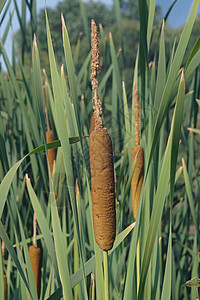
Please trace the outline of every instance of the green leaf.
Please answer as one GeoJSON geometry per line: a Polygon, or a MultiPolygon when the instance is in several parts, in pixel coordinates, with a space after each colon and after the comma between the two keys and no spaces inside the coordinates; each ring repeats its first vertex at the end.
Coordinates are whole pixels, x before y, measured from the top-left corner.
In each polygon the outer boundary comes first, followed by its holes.
{"type": "Polygon", "coordinates": [[[79,83],[80,84],[82,78],[89,63],[91,59],[91,51],[90,51],[81,68],[78,74],[76,82],[78,86],[79,83]]]}
{"type": "Polygon", "coordinates": [[[196,218],[195,207],[194,201],[192,193],[192,190],[188,174],[185,164],[184,160],[182,157],[183,172],[185,184],[187,194],[190,207],[191,213],[197,232],[199,232],[199,228],[198,223],[196,218]]]}
{"type": "Polygon", "coordinates": [[[46,134],[47,128],[45,119],[44,104],[42,88],[41,76],[41,72],[40,63],[37,45],[36,41],[36,37],[34,34],[34,38],[32,50],[32,57],[33,73],[33,77],[34,89],[36,94],[36,98],[38,110],[40,118],[40,120],[42,124],[43,137],[46,145],[46,134]]]}
{"type": "Polygon", "coordinates": [[[165,271],[163,285],[161,297],[161,300],[169,300],[171,299],[171,295],[172,279],[172,243],[171,228],[171,224],[170,226],[169,239],[168,243],[167,258],[165,267],[165,271]]]}
{"type": "MultiPolygon", "coordinates": [[[[0,202],[0,215],[1,217],[4,207],[5,203],[11,184],[16,173],[19,167],[24,160],[26,158],[30,155],[37,153],[38,153],[45,150],[45,145],[42,145],[33,150],[16,163],[11,168],[7,173],[3,179],[0,185],[0,195],[1,193],[0,202]]],[[[59,140],[47,144],[47,149],[50,149],[60,147],[60,142],[59,140]]],[[[80,139],[77,137],[72,137],[74,138],[69,138],[69,143],[73,143],[78,141],[80,139]]]]}
{"type": "Polygon", "coordinates": [[[111,59],[112,57],[113,72],[115,73],[116,83],[118,94],[120,100],[122,99],[122,95],[121,80],[120,72],[118,63],[115,49],[112,37],[112,35],[110,32],[109,34],[110,47],[111,59]]]}
{"type": "Polygon", "coordinates": [[[152,30],[154,21],[155,9],[156,0],[150,0],[149,3],[148,13],[148,17],[147,34],[147,46],[148,50],[149,50],[152,33],[152,30]]]}
{"type": "Polygon", "coordinates": [[[11,14],[10,14],[8,23],[7,24],[2,38],[1,41],[3,44],[5,43],[9,30],[11,26],[12,19],[14,14],[15,9],[13,9],[11,14]]]}
{"type": "Polygon", "coordinates": [[[62,23],[62,28],[63,42],[65,57],[68,75],[70,88],[70,93],[73,105],[74,105],[75,113],[78,125],[79,131],[80,129],[79,120],[78,116],[78,112],[77,93],[75,76],[75,72],[72,55],[71,49],[70,42],[67,29],[65,23],[63,15],[61,15],[62,23]]]}
{"type": "Polygon", "coordinates": [[[131,141],[131,137],[130,122],[128,106],[127,98],[126,93],[125,84],[126,83],[122,82],[123,96],[124,111],[125,127],[125,138],[124,143],[125,145],[129,142],[131,141]]]}
{"type": "Polygon", "coordinates": [[[114,0],[115,5],[115,9],[117,21],[118,26],[120,35],[120,41],[122,53],[123,62],[124,64],[124,49],[123,40],[122,25],[122,20],[120,8],[120,4],[119,0],[114,0]]]}
{"type": "MultiPolygon", "coordinates": [[[[84,267],[84,259],[83,244],[81,238],[79,229],[79,225],[76,202],[72,163],[71,158],[71,152],[68,135],[69,134],[66,122],[66,116],[64,110],[64,106],[61,85],[61,80],[58,73],[52,44],[49,25],[47,16],[46,12],[46,19],[47,35],[49,58],[50,66],[55,105],[58,122],[59,133],[61,142],[61,147],[63,155],[65,171],[67,180],[67,185],[68,187],[73,214],[74,221],[74,225],[77,232],[77,236],[79,245],[80,254],[80,258],[82,269],[83,274],[85,274],[84,267]]],[[[70,72],[70,67],[73,63],[71,53],[68,37],[67,31],[65,26],[63,17],[62,16],[63,30],[63,39],[65,51],[69,61],[65,61],[68,65],[70,72]]],[[[61,244],[61,233],[60,224],[56,228],[56,221],[58,217],[57,206],[55,210],[52,207],[52,211],[54,218],[54,229],[58,234],[58,238],[56,242],[56,248],[58,253],[64,251],[61,244]]],[[[57,254],[58,264],[59,270],[61,271],[62,279],[61,279],[63,286],[64,292],[64,296],[67,296],[67,288],[69,284],[68,275],[69,275],[67,271],[65,273],[61,259],[57,254]]],[[[71,70],[72,74],[71,81],[72,98],[75,97],[74,85],[75,83],[73,77],[75,78],[75,74],[73,75],[73,70],[71,70]]],[[[84,287],[84,294],[86,300],[87,298],[87,292],[85,280],[83,281],[84,287]]],[[[67,269],[68,267],[65,260],[64,262],[67,269]]],[[[70,300],[71,289],[68,296],[70,300]]],[[[74,102],[78,99],[73,99],[74,102]]],[[[55,202],[54,197],[52,202],[55,202]]],[[[75,109],[76,102],[74,106],[75,109]]]]}
{"type": "Polygon", "coordinates": [[[59,277],[57,263],[55,255],[55,249],[51,233],[48,226],[47,221],[44,214],[38,199],[33,189],[29,178],[26,175],[26,183],[28,191],[28,192],[34,212],[36,213],[37,221],[39,225],[41,231],[43,235],[43,236],[46,246],[49,255],[57,277],[57,280],[59,277]]]}
{"type": "MultiPolygon", "coordinates": [[[[128,235],[132,230],[135,226],[135,223],[133,223],[127,227],[124,231],[117,235],[115,241],[113,245],[113,247],[109,252],[108,250],[108,255],[111,255],[113,252],[122,242],[128,235]]],[[[95,269],[96,265],[96,259],[94,255],[92,258],[88,260],[85,264],[85,269],[86,275],[88,275],[95,269]]],[[[71,275],[71,286],[72,288],[80,282],[83,278],[81,269],[80,268],[77,272],[71,275]]],[[[47,300],[56,300],[61,299],[63,294],[62,292],[62,288],[61,287],[57,289],[47,300]]],[[[101,260],[103,261],[103,259],[101,256],[101,260]]]]}
{"type": "Polygon", "coordinates": [[[7,0],[2,0],[0,3],[0,14],[1,12],[2,11],[5,4],[7,0]]]}
{"type": "Polygon", "coordinates": [[[184,102],[185,94],[185,85],[184,74],[182,71],[182,74],[180,82],[177,96],[177,100],[174,113],[176,116],[176,118],[174,118],[173,131],[172,144],[171,163],[170,179],[171,201],[173,200],[174,187],[174,183],[176,170],[179,143],[181,128],[182,119],[183,115],[184,102]]]}
{"type": "Polygon", "coordinates": [[[8,237],[3,225],[1,221],[0,222],[0,236],[3,241],[4,241],[5,245],[13,260],[19,272],[26,287],[29,292],[30,296],[31,294],[30,289],[25,275],[22,268],[15,251],[11,242],[8,237]]]}
{"type": "Polygon", "coordinates": [[[195,18],[197,11],[199,3],[199,0],[194,0],[193,3],[188,19],[180,38],[175,55],[172,66],[171,66],[165,87],[163,93],[161,102],[155,123],[154,132],[151,150],[147,168],[147,173],[151,162],[154,150],[157,142],[160,129],[163,123],[164,118],[166,115],[170,105],[170,97],[177,75],[178,72],[180,68],[182,61],[191,33],[195,20],[195,18]]]}
{"type": "Polygon", "coordinates": [[[90,41],[89,32],[88,25],[88,21],[87,16],[85,10],[84,4],[82,0],[80,0],[80,5],[81,13],[83,21],[85,33],[88,39],[88,43],[90,41]]]}
{"type": "MultiPolygon", "coordinates": [[[[148,271],[149,266],[154,244],[158,229],[162,214],[164,204],[166,197],[168,193],[168,184],[170,180],[170,170],[172,155],[172,148],[175,144],[179,142],[179,136],[173,133],[176,131],[175,124],[179,129],[182,119],[181,115],[182,113],[182,107],[184,103],[180,97],[176,103],[174,112],[172,120],[172,124],[165,152],[161,170],[158,182],[157,190],[154,198],[153,205],[147,238],[146,242],[145,247],[142,265],[138,299],[143,299],[143,295],[146,278],[148,271]],[[179,107],[180,113],[178,110],[179,107]]],[[[182,92],[181,91],[180,96],[184,90],[184,82],[181,78],[180,88],[182,92]]]]}
{"type": "Polygon", "coordinates": [[[163,92],[165,86],[166,80],[166,68],[165,53],[165,49],[164,30],[164,22],[161,29],[160,41],[159,52],[158,67],[156,84],[154,100],[154,103],[155,111],[158,111],[161,101],[163,92]]]}
{"type": "Polygon", "coordinates": [[[188,59],[185,67],[185,71],[186,71],[191,61],[199,49],[200,45],[200,36],[199,36],[192,50],[188,59]]]}

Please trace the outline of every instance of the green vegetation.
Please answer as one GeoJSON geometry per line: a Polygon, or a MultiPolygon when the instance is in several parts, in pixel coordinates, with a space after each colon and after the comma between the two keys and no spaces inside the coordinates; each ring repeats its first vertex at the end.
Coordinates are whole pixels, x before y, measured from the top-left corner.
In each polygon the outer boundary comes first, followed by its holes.
{"type": "MultiPolygon", "coordinates": [[[[0,70],[0,242],[0,299],[80,299],[125,299],[143,299],[162,300],[197,299],[199,284],[199,255],[200,175],[199,140],[200,129],[198,116],[200,93],[200,40],[197,35],[200,18],[196,14],[200,0],[194,0],[185,26],[176,32],[169,28],[165,22],[159,21],[159,9],[155,7],[155,1],[147,0],[131,1],[114,1],[114,7],[109,9],[103,5],[90,2],[86,4],[81,1],[65,1],[59,4],[55,11],[49,9],[36,16],[36,0],[29,1],[23,0],[21,7],[14,1],[21,29],[13,39],[13,55],[10,63],[4,46],[10,22],[1,37],[0,53],[7,67],[6,71],[0,70]],[[91,68],[90,23],[92,17],[99,26],[100,67],[98,95],[102,103],[103,123],[112,139],[114,163],[116,218],[116,239],[101,250],[95,240],[96,233],[93,227],[93,205],[101,191],[91,191],[91,181],[89,143],[90,127],[95,89],[91,85],[91,68]],[[131,163],[131,148],[139,143],[144,151],[144,177],[135,221],[133,217],[131,193],[132,178],[136,178],[136,158],[131,163]],[[140,113],[140,137],[135,137],[135,87],[138,94],[140,113]],[[31,21],[26,24],[26,13],[30,13],[31,21]]],[[[4,15],[8,14],[11,0],[3,0],[0,5],[1,16],[0,23],[5,22],[4,15]]],[[[100,182],[102,190],[110,178],[104,180],[104,167],[100,182]]],[[[98,160],[98,170],[103,167],[98,160]]],[[[102,210],[98,210],[96,219],[102,210]]]]}

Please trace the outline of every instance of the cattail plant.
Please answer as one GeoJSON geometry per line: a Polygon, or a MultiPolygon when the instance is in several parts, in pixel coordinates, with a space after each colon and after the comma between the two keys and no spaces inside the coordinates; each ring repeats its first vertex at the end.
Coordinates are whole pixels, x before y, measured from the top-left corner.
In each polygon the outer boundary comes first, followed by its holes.
{"type": "MultiPolygon", "coordinates": [[[[132,147],[131,152],[131,166],[135,165],[135,167],[131,183],[132,203],[133,216],[135,220],[136,219],[139,202],[142,187],[144,174],[144,152],[143,148],[140,144],[140,126],[139,107],[138,96],[136,87],[136,83],[134,81],[134,94],[135,116],[135,146],[132,147]]],[[[137,260],[136,264],[137,270],[137,294],[139,290],[140,270],[140,237],[138,238],[137,249],[137,260]]]]}
{"type": "Polygon", "coordinates": [[[134,81],[134,94],[135,114],[135,145],[131,150],[131,165],[135,164],[134,174],[133,175],[131,184],[132,202],[133,217],[136,219],[139,201],[143,182],[144,174],[144,152],[143,148],[140,144],[140,126],[139,109],[138,96],[136,87],[136,83],[134,81]]]}
{"type": "Polygon", "coordinates": [[[108,252],[106,252],[112,248],[115,238],[116,232],[116,221],[115,198],[114,166],[113,161],[113,152],[111,139],[106,129],[103,124],[102,117],[102,111],[101,102],[97,94],[98,84],[97,76],[99,72],[99,52],[97,30],[96,23],[92,19],[91,26],[91,36],[92,58],[91,71],[92,87],[94,94],[93,100],[94,104],[94,130],[91,132],[89,140],[90,161],[91,173],[91,186],[92,190],[93,212],[94,235],[97,243],[103,251],[104,257],[105,300],[109,299],[108,269],[108,252]]]}
{"type": "Polygon", "coordinates": [[[94,118],[95,124],[94,129],[90,135],[89,141],[91,176],[92,197],[93,205],[93,218],[95,239],[101,249],[107,251],[112,248],[116,232],[116,222],[115,199],[114,167],[113,162],[113,158],[112,141],[106,129],[103,124],[101,102],[97,94],[98,82],[96,78],[99,72],[99,59],[98,61],[99,53],[97,31],[96,23],[92,20],[91,26],[92,30],[91,38],[92,54],[92,63],[91,67],[92,71],[91,75],[92,83],[92,88],[94,92],[94,96],[93,100],[94,104],[94,118]]]}
{"type": "Polygon", "coordinates": [[[33,221],[33,246],[32,244],[29,248],[29,254],[33,272],[35,282],[38,298],[40,297],[41,283],[41,275],[42,257],[42,251],[38,246],[37,248],[36,235],[36,230],[37,222],[36,215],[34,212],[33,221]]]}

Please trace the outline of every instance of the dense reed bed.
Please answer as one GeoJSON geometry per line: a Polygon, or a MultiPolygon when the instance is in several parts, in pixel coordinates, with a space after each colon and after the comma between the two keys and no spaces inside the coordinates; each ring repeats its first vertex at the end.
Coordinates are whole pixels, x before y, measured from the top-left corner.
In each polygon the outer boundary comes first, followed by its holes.
{"type": "MultiPolygon", "coordinates": [[[[121,42],[121,49],[115,49],[112,33],[107,34],[101,25],[95,29],[96,44],[92,46],[80,70],[75,69],[80,48],[79,40],[73,52],[63,14],[60,21],[62,25],[63,65],[58,65],[50,30],[48,14],[45,10],[46,35],[48,46],[49,71],[42,69],[40,63],[41,50],[37,40],[36,11],[36,0],[31,1],[32,6],[23,0],[21,8],[14,2],[22,32],[26,32],[26,13],[31,15],[31,35],[32,39],[31,68],[27,71],[24,64],[24,52],[16,53],[13,38],[12,61],[9,61],[4,45],[12,15],[1,39],[0,53],[7,70],[0,70],[0,181],[0,243],[0,299],[70,299],[106,299],[139,299],[165,300],[194,299],[198,298],[199,276],[199,195],[200,191],[199,168],[199,119],[198,115],[200,92],[199,69],[200,59],[199,38],[190,51],[189,59],[184,56],[193,28],[200,0],[194,0],[186,23],[178,40],[172,39],[170,56],[166,58],[165,39],[165,21],[160,26],[156,51],[153,61],[148,61],[154,29],[155,1],[139,0],[140,38],[136,60],[131,67],[133,71],[133,78],[127,78],[123,68],[123,59],[126,55],[123,45],[122,18],[119,0],[115,1],[116,18],[121,42]],[[99,75],[99,65],[105,66],[99,75]],[[131,80],[131,89],[125,84],[131,80]],[[97,48],[99,42],[100,54],[97,48]]],[[[11,1],[0,2],[1,22],[5,22],[4,15],[8,14],[11,1]]],[[[80,9],[86,32],[90,30],[83,4],[80,0],[80,9]]]]}

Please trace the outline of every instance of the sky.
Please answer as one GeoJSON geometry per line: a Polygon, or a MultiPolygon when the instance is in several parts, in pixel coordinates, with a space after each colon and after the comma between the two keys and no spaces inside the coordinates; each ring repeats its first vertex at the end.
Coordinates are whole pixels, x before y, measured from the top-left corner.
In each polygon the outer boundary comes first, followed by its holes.
{"type": "MultiPolygon", "coordinates": [[[[168,18],[168,23],[171,27],[176,28],[182,25],[186,22],[191,7],[193,2],[193,0],[178,0],[170,14],[168,18]]],[[[16,31],[19,29],[19,25],[17,17],[15,12],[12,23],[12,29],[10,29],[4,46],[8,55],[9,59],[11,59],[12,39],[12,30],[16,31]]],[[[164,16],[168,10],[168,9],[173,2],[175,0],[156,0],[156,4],[160,6],[161,6],[162,12],[162,16],[164,16]]],[[[46,3],[47,7],[55,8],[59,1],[61,0],[46,0],[46,3]]],[[[6,18],[3,23],[0,29],[0,40],[3,34],[7,23],[9,19],[9,14],[7,14],[6,18]]],[[[45,4],[45,0],[37,0],[37,12],[39,12],[42,7],[43,9],[45,4]]],[[[99,0],[101,2],[105,3],[109,6],[113,5],[114,1],[115,0],[99,0]]],[[[10,13],[11,13],[14,6],[13,1],[12,2],[10,6],[10,13]]],[[[3,70],[5,67],[4,63],[1,56],[0,59],[2,63],[3,70]]],[[[19,6],[20,9],[21,6],[21,0],[17,0],[17,2],[19,6]]],[[[83,0],[83,2],[87,2],[89,0],[83,0]]],[[[199,6],[198,13],[200,13],[200,8],[199,6]]],[[[1,21],[2,14],[0,15],[0,19],[1,21]]]]}

